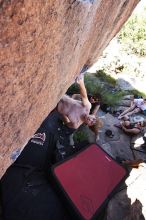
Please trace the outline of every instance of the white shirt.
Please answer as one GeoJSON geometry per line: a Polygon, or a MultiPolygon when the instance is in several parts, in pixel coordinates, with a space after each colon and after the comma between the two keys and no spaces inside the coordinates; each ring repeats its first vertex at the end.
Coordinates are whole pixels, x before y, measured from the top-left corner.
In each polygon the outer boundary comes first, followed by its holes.
{"type": "Polygon", "coordinates": [[[134,99],[134,104],[139,108],[142,110],[146,110],[146,104],[145,104],[143,99],[134,99]]]}

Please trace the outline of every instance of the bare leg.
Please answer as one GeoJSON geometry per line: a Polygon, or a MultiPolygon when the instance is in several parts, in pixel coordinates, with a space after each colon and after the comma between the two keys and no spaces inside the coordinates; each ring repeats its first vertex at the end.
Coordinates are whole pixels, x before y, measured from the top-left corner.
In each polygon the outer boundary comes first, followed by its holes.
{"type": "Polygon", "coordinates": [[[100,107],[100,105],[99,105],[95,106],[95,107],[92,112],[93,115],[96,115],[100,107]]]}
{"type": "Polygon", "coordinates": [[[135,108],[136,107],[135,104],[133,105],[129,108],[124,111],[124,112],[119,115],[118,119],[120,119],[125,115],[129,115],[126,113],[133,111],[135,108]]]}
{"type": "Polygon", "coordinates": [[[127,129],[126,133],[127,132],[133,134],[139,134],[141,131],[139,129],[135,128],[131,129],[127,129]],[[128,132],[128,130],[129,130],[129,131],[128,132]]]}
{"type": "Polygon", "coordinates": [[[129,116],[133,114],[135,114],[141,111],[141,109],[137,108],[136,108],[132,111],[127,113],[125,116],[129,116]]]}

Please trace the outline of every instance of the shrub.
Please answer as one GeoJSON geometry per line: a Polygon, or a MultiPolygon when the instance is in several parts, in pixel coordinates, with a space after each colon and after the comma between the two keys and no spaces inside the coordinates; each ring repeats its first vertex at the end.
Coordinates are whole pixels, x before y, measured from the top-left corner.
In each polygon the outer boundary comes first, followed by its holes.
{"type": "Polygon", "coordinates": [[[78,84],[76,83],[75,83],[71,85],[68,89],[66,93],[69,95],[76,94],[80,93],[78,84]]]}
{"type": "Polygon", "coordinates": [[[117,92],[113,93],[110,91],[106,91],[104,90],[101,95],[102,95],[102,103],[106,104],[110,106],[113,106],[117,104],[121,100],[124,95],[126,95],[126,92],[124,91],[119,90],[121,91],[115,91],[117,92]]]}
{"type": "MultiPolygon", "coordinates": [[[[113,92],[113,90],[116,87],[112,85],[116,83],[116,80],[106,74],[101,70],[101,71],[98,71],[98,74],[86,74],[84,80],[85,80],[85,84],[87,91],[88,94],[96,95],[99,94],[101,95],[101,99],[103,104],[107,104],[111,106],[113,106],[119,102],[119,101],[125,93],[126,92],[120,91],[122,90],[113,92]]],[[[79,93],[79,88],[78,84],[74,84],[67,90],[67,94],[70,94],[79,93]]]]}
{"type": "Polygon", "coordinates": [[[115,90],[116,80],[110,76],[106,74],[104,70],[99,70],[94,74],[90,75],[86,75],[85,79],[85,83],[88,93],[93,94],[93,95],[100,94],[101,95],[101,99],[103,104],[107,104],[111,106],[113,106],[117,104],[122,97],[123,96],[124,96],[126,92],[124,91],[118,91],[112,92],[115,90]]]}
{"type": "Polygon", "coordinates": [[[74,133],[73,138],[75,143],[84,142],[82,141],[87,141],[87,136],[85,132],[78,130],[74,133]]]}
{"type": "Polygon", "coordinates": [[[138,15],[134,13],[125,24],[121,30],[118,35],[118,38],[123,47],[129,54],[132,53],[133,53],[140,56],[146,56],[146,18],[146,9],[144,9],[144,12],[140,15],[138,15]]]}
{"type": "Polygon", "coordinates": [[[88,75],[85,75],[85,84],[87,91],[88,94],[96,95],[97,93],[100,94],[102,90],[102,86],[100,80],[99,82],[98,78],[93,75],[92,76],[88,75]]]}
{"type": "Polygon", "coordinates": [[[116,80],[105,72],[105,70],[101,69],[102,70],[97,70],[96,72],[96,76],[102,81],[109,83],[114,86],[116,85],[116,80]]]}

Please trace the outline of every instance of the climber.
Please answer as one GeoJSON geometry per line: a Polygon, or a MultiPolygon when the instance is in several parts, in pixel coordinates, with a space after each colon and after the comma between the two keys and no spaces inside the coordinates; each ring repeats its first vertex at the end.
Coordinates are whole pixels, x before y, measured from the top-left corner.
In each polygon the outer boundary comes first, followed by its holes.
{"type": "MultiPolygon", "coordinates": [[[[88,94],[88,99],[91,104],[90,114],[92,114],[96,115],[100,107],[100,103],[101,97],[99,94],[95,95],[88,94]]],[[[72,97],[73,99],[80,100],[81,102],[82,99],[80,94],[73,94],[72,97]]]]}
{"type": "MultiPolygon", "coordinates": [[[[97,125],[98,128],[102,126],[102,124],[99,118],[94,114],[89,114],[90,112],[91,107],[91,103],[89,102],[86,90],[84,83],[84,79],[83,75],[79,77],[78,77],[76,82],[78,83],[80,90],[80,95],[82,99],[83,100],[78,100],[68,96],[69,95],[64,95],[59,102],[57,106],[57,111],[63,116],[63,120],[66,125],[70,128],[78,129],[76,128],[78,128],[84,123],[91,127],[95,125],[97,125]]],[[[96,128],[96,133],[98,132],[96,128]]]]}
{"type": "Polygon", "coordinates": [[[127,116],[129,116],[136,113],[141,112],[145,115],[146,115],[146,98],[142,99],[144,98],[138,98],[140,99],[135,99],[131,101],[131,106],[122,113],[119,115],[118,119],[122,119],[122,117],[127,116]]]}

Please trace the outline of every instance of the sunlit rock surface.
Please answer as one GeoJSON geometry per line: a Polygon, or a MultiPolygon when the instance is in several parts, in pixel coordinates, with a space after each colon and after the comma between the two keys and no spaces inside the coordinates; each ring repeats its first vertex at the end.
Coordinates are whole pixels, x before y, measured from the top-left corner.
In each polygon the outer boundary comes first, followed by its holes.
{"type": "Polygon", "coordinates": [[[0,84],[1,103],[0,107],[1,111],[0,130],[0,175],[2,175],[11,162],[10,156],[14,150],[25,145],[25,144],[39,126],[42,121],[55,106],[61,97],[66,91],[82,68],[84,64],[92,65],[102,53],[104,49],[119,30],[123,24],[127,19],[139,1],[140,0],[89,0],[75,0],[61,0],[48,1],[16,0],[11,1],[5,0],[0,0],[0,69],[1,73],[0,84]]]}

